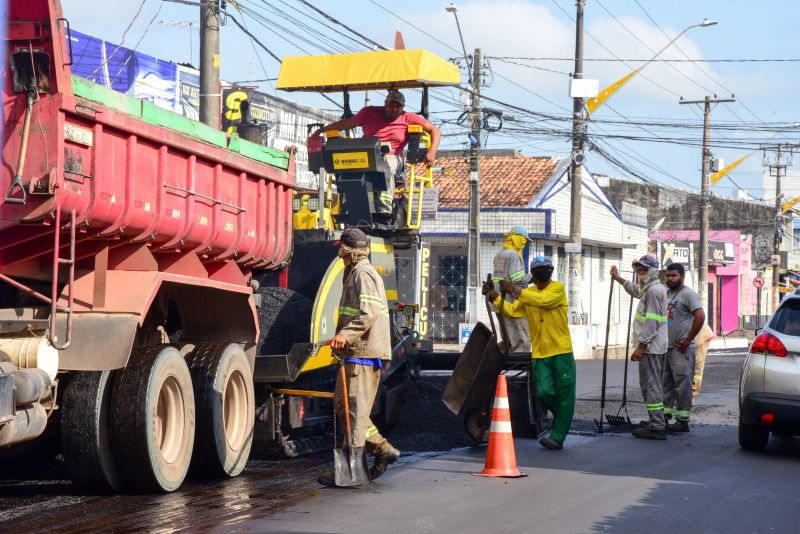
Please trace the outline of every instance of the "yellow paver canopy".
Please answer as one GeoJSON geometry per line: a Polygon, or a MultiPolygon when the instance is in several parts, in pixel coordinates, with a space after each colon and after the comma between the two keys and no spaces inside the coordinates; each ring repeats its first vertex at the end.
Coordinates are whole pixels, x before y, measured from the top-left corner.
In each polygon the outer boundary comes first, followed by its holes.
{"type": "Polygon", "coordinates": [[[278,89],[289,91],[330,92],[375,89],[429,87],[459,85],[460,75],[458,67],[424,49],[411,50],[396,50],[378,51],[333,55],[287,57],[283,59],[277,85],[278,89]]]}

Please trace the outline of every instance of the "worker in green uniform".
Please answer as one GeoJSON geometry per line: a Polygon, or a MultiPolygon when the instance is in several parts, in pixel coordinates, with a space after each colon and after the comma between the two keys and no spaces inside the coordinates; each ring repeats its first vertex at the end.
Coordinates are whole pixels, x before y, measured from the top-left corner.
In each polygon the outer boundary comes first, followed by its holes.
{"type": "MultiPolygon", "coordinates": [[[[547,449],[556,450],[562,449],[564,441],[569,431],[574,413],[576,385],[576,369],[567,317],[567,297],[563,283],[551,280],[553,264],[549,257],[536,256],[531,263],[531,273],[535,284],[524,289],[509,279],[500,281],[500,291],[512,295],[517,301],[502,306],[504,316],[512,318],[527,318],[531,339],[532,371],[535,377],[537,399],[553,416],[553,425],[549,436],[539,439],[540,444],[547,449]]],[[[489,298],[497,309],[501,309],[501,298],[490,283],[485,283],[482,290],[489,298]]]]}

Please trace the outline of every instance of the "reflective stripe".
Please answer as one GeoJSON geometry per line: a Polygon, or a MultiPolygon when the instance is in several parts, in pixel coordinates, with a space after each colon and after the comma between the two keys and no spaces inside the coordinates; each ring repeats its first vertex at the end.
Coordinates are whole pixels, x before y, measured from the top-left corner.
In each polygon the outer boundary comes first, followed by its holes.
{"type": "Polygon", "coordinates": [[[647,313],[643,316],[637,312],[633,315],[635,319],[640,322],[645,322],[648,318],[657,322],[663,323],[667,322],[667,316],[660,315],[653,313],[647,313]]]}
{"type": "Polygon", "coordinates": [[[509,402],[507,397],[499,397],[494,399],[494,408],[501,408],[508,409],[509,407],[509,402]]]}
{"type": "Polygon", "coordinates": [[[677,410],[675,411],[676,417],[689,419],[690,415],[690,410],[677,410]]]}
{"type": "Polygon", "coordinates": [[[375,435],[376,434],[378,434],[378,429],[374,426],[372,426],[368,428],[366,432],[366,437],[369,438],[375,435]]]}
{"type": "Polygon", "coordinates": [[[521,270],[511,275],[510,278],[513,281],[519,281],[524,279],[526,274],[526,270],[521,270]]]}
{"type": "Polygon", "coordinates": [[[495,433],[506,433],[511,434],[512,432],[511,421],[492,421],[490,428],[490,432],[495,433]]]}
{"type": "Polygon", "coordinates": [[[662,403],[652,404],[646,404],[646,407],[648,411],[655,411],[662,410],[664,409],[663,402],[662,403]]]}
{"type": "Polygon", "coordinates": [[[364,303],[373,304],[379,305],[380,309],[380,313],[385,315],[389,315],[388,307],[384,303],[384,299],[378,296],[363,293],[359,295],[359,300],[364,303]]]}
{"type": "Polygon", "coordinates": [[[390,193],[382,193],[378,196],[381,200],[389,202],[393,200],[393,195],[390,193]]]}
{"type": "Polygon", "coordinates": [[[493,276],[492,278],[492,282],[497,283],[499,283],[502,279],[503,281],[503,277],[493,276]]]}
{"type": "Polygon", "coordinates": [[[669,408],[665,407],[664,410],[665,415],[669,415],[673,413],[673,412],[672,408],[669,408]]]}
{"type": "Polygon", "coordinates": [[[359,309],[347,307],[345,306],[340,306],[339,309],[339,313],[340,315],[351,316],[359,316],[361,312],[360,311],[359,309]]]}
{"type": "Polygon", "coordinates": [[[702,380],[703,375],[701,374],[695,374],[693,378],[695,379],[693,380],[702,380]]]}
{"type": "Polygon", "coordinates": [[[359,300],[363,302],[368,302],[375,303],[380,305],[384,305],[384,298],[377,296],[363,293],[359,295],[359,300]]]}

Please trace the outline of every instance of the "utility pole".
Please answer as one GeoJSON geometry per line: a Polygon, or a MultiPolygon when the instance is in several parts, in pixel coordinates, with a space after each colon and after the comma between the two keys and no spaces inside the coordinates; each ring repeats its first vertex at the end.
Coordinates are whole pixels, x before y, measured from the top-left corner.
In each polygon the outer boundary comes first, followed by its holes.
{"type": "Polygon", "coordinates": [[[205,2],[201,4],[200,23],[200,74],[199,117],[201,122],[216,129],[220,128],[221,113],[220,108],[220,58],[219,35],[220,20],[219,15],[219,6],[215,3],[205,2]]]}
{"type": "Polygon", "coordinates": [[[704,116],[703,145],[702,151],[700,217],[701,221],[699,250],[698,284],[698,295],[703,308],[708,314],[708,293],[707,286],[708,264],[709,218],[710,197],[709,192],[709,179],[711,152],[709,147],[710,139],[710,117],[713,106],[719,103],[735,102],[735,99],[719,99],[715,97],[707,96],[702,100],[689,101],[681,100],[678,104],[703,104],[704,116]]]}
{"type": "Polygon", "coordinates": [[[480,104],[481,69],[481,51],[478,47],[474,52],[472,67],[473,71],[471,76],[472,88],[470,118],[471,122],[470,141],[470,165],[469,178],[470,186],[469,209],[467,284],[466,321],[471,322],[477,322],[479,289],[481,285],[480,276],[480,242],[479,219],[480,202],[479,191],[479,163],[481,135],[480,104]]]}
{"type": "MultiPolygon", "coordinates": [[[[568,317],[571,324],[582,324],[582,318],[580,301],[581,295],[581,284],[582,275],[580,271],[582,242],[581,234],[582,214],[582,169],[584,145],[585,140],[583,118],[584,98],[576,97],[573,101],[572,157],[570,173],[571,191],[570,222],[570,241],[565,248],[568,255],[568,317]]],[[[583,79],[583,25],[585,0],[576,0],[576,24],[575,57],[573,79],[583,79]]]]}
{"type": "Polygon", "coordinates": [[[780,283],[780,248],[783,232],[783,218],[782,199],[781,178],[786,175],[786,168],[792,164],[791,159],[794,150],[800,148],[800,145],[780,143],[776,145],[762,145],[761,147],[764,152],[764,166],[768,167],[770,175],[776,177],[775,202],[775,227],[773,243],[773,255],[771,259],[772,269],[772,311],[776,309],[780,299],[779,291],[780,283]],[[775,160],[770,160],[767,156],[767,152],[775,152],[775,160]],[[784,157],[788,155],[789,159],[784,162],[784,157]]]}

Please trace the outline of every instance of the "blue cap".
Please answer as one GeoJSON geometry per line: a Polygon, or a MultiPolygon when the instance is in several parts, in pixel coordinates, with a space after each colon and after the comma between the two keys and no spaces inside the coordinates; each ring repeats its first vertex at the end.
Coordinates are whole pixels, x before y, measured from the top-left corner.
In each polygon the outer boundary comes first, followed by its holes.
{"type": "Polygon", "coordinates": [[[523,226],[519,225],[515,225],[508,231],[507,235],[520,235],[525,237],[528,241],[533,241],[528,237],[528,233],[527,231],[523,226]]]}
{"type": "Polygon", "coordinates": [[[533,258],[533,259],[529,268],[534,269],[544,267],[548,268],[553,269],[553,264],[550,258],[543,256],[537,256],[533,258]]]}

